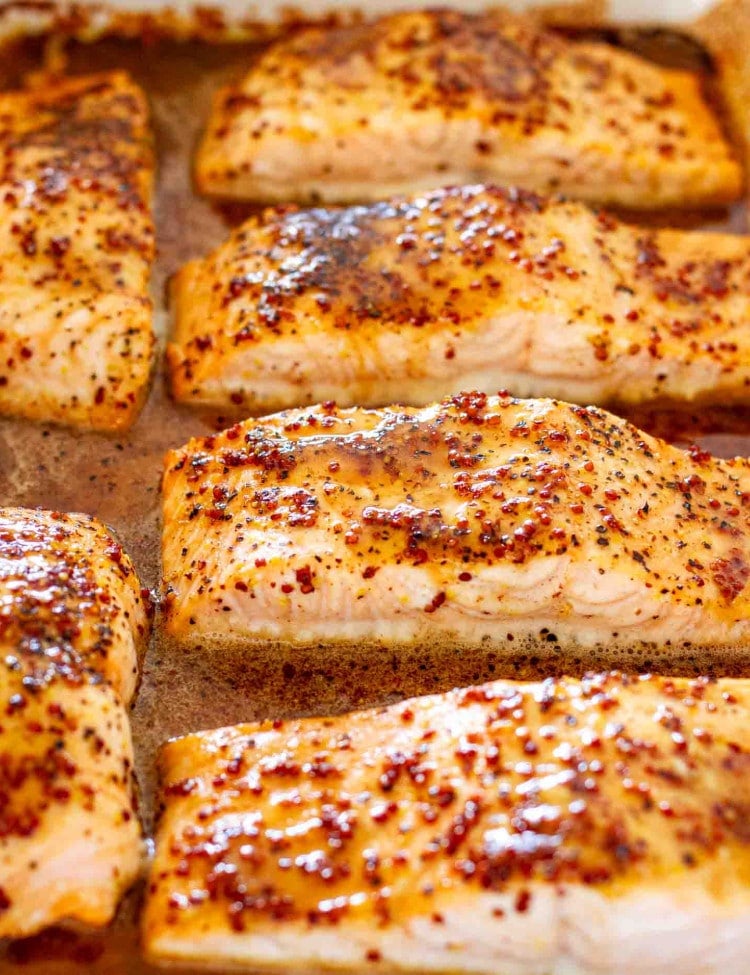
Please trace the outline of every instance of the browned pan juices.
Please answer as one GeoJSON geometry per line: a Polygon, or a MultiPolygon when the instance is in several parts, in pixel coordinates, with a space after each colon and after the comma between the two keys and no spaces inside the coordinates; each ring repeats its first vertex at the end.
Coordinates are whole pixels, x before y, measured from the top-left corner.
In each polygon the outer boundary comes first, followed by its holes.
{"type": "MultiPolygon", "coordinates": [[[[319,655],[261,670],[239,655],[190,653],[167,646],[156,636],[144,664],[140,691],[132,717],[147,828],[153,817],[153,757],[160,742],[175,734],[273,715],[283,717],[358,707],[522,671],[534,661],[493,658],[487,654],[436,663],[427,659],[398,660],[386,650],[375,663],[319,655]]],[[[0,502],[92,512],[114,528],[133,558],[147,586],[158,584],[159,484],[163,452],[222,424],[221,418],[203,416],[175,406],[166,395],[159,365],[150,399],[134,429],[119,439],[77,434],[10,421],[0,421],[0,502]]],[[[163,298],[169,276],[186,260],[214,248],[249,211],[239,206],[220,210],[192,193],[190,164],[196,140],[208,113],[211,94],[219,86],[246,69],[257,48],[245,45],[217,47],[197,44],[136,44],[105,41],[92,46],[70,46],[70,71],[79,72],[126,67],[150,94],[159,170],[155,205],[159,254],[152,285],[162,341],[168,320],[163,298]]],[[[98,936],[55,931],[5,947],[0,954],[0,973],[38,975],[145,975],[153,970],[138,957],[136,919],[140,894],[137,890],[126,902],[113,929],[98,936]]],[[[719,455],[750,455],[750,408],[727,411],[640,410],[630,418],[657,434],[681,443],[696,441],[719,455]]],[[[646,217],[649,222],[744,232],[747,228],[747,211],[739,205],[730,211],[646,217]]],[[[706,61],[694,44],[654,37],[628,40],[643,54],[705,71],[706,61]]],[[[37,42],[19,46],[0,63],[0,82],[7,88],[41,64],[42,46],[37,42]]]]}

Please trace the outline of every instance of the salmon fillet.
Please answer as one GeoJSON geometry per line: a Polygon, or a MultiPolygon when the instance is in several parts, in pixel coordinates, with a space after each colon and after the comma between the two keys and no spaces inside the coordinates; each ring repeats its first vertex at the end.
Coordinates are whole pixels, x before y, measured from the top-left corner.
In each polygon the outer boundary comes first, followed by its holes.
{"type": "Polygon", "coordinates": [[[139,874],[142,855],[141,831],[137,815],[131,737],[125,705],[134,693],[138,649],[147,634],[148,620],[135,573],[126,555],[99,523],[88,517],[3,507],[0,516],[0,704],[0,938],[26,936],[50,924],[71,921],[100,927],[112,920],[121,894],[139,874]]]}
{"type": "Polygon", "coordinates": [[[622,677],[608,674],[532,684],[499,682],[342,717],[246,725],[177,738],[163,747],[160,760],[163,805],[143,924],[146,954],[156,962],[186,962],[224,971],[228,966],[305,972],[331,969],[527,975],[661,975],[671,969],[689,975],[740,975],[750,948],[750,847],[748,842],[750,687],[747,682],[622,677]]]}
{"type": "Polygon", "coordinates": [[[435,184],[493,180],[539,190],[557,190],[581,199],[638,207],[695,206],[735,199],[741,191],[741,171],[701,94],[699,79],[690,73],[667,69],[601,43],[567,41],[507,12],[470,14],[442,9],[385,16],[373,23],[334,29],[310,28],[274,44],[255,61],[245,78],[219,92],[197,157],[196,178],[200,191],[220,197],[267,201],[303,200],[360,201],[431,189],[435,184]]]}
{"type": "Polygon", "coordinates": [[[42,666],[50,659],[62,666],[76,657],[87,673],[110,684],[124,704],[130,702],[136,689],[139,653],[144,650],[149,628],[147,596],[143,594],[133,565],[120,545],[95,518],[86,515],[0,507],[0,648],[33,656],[42,666]]]}
{"type": "Polygon", "coordinates": [[[145,96],[125,73],[117,72],[52,82],[29,90],[0,93],[0,260],[0,413],[106,431],[127,428],[136,417],[147,392],[154,341],[148,279],[155,250],[150,204],[153,166],[145,96]]]}
{"type": "Polygon", "coordinates": [[[206,259],[189,262],[173,280],[174,334],[167,351],[173,394],[178,401],[223,409],[263,412],[333,399],[340,405],[380,406],[399,401],[421,406],[460,389],[507,390],[522,396],[555,396],[586,403],[700,400],[719,403],[750,402],[750,242],[739,236],[634,228],[576,203],[549,200],[521,191],[475,186],[438,190],[418,197],[343,209],[271,210],[247,222],[206,259]]]}
{"type": "Polygon", "coordinates": [[[507,670],[513,661],[594,666],[644,658],[648,667],[739,667],[750,635],[749,461],[718,461],[698,451],[690,455],[648,436],[607,412],[548,400],[528,401],[466,392],[425,409],[339,410],[330,404],[241,423],[220,434],[195,440],[167,455],[163,487],[165,626],[174,639],[194,646],[255,645],[260,655],[320,644],[355,646],[375,659],[413,648],[499,652],[507,670]]]}

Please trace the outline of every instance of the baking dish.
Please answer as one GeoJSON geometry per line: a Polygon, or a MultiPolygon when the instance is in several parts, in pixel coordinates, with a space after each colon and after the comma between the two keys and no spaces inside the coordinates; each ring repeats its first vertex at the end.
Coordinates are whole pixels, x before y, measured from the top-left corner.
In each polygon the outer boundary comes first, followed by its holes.
{"type": "MultiPolygon", "coordinates": [[[[0,65],[4,87],[41,65],[45,41],[20,38],[55,27],[77,38],[95,39],[99,34],[122,34],[134,39],[101,38],[89,46],[73,41],[64,49],[71,73],[123,66],[143,84],[151,99],[159,170],[155,205],[159,250],[153,281],[157,329],[164,338],[169,316],[163,300],[166,282],[182,263],[216,245],[248,210],[240,206],[218,208],[193,194],[189,162],[215,88],[240,73],[258,49],[257,40],[289,20],[358,16],[393,9],[395,5],[372,3],[364,12],[342,3],[336,8],[312,4],[294,11],[279,3],[248,11],[244,5],[225,4],[221,10],[175,6],[18,4],[0,7],[0,33],[14,42],[0,65]],[[232,46],[171,39],[197,36],[212,41],[233,39],[232,46]]],[[[146,585],[158,584],[158,491],[163,451],[222,424],[221,418],[176,407],[168,398],[158,369],[150,398],[141,418],[127,435],[114,440],[94,434],[81,435],[9,421],[0,421],[0,499],[5,503],[90,511],[114,527],[136,562],[146,585]]],[[[156,640],[147,656],[133,720],[147,827],[153,811],[153,754],[158,744],[172,735],[249,719],[337,711],[480,680],[493,674],[466,659],[457,660],[452,674],[394,670],[386,687],[351,686],[347,673],[322,666],[312,658],[293,676],[254,669],[247,660],[209,657],[178,650],[156,640]]],[[[722,71],[736,135],[742,136],[746,53],[750,48],[750,15],[746,4],[672,3],[573,3],[538,8],[542,17],[568,27],[627,27],[625,41],[654,57],[707,70],[707,48],[722,71]]],[[[139,960],[135,922],[140,894],[137,890],[126,902],[113,929],[98,935],[52,932],[6,947],[0,958],[0,971],[50,975],[83,972],[137,975],[151,971],[139,960]]],[[[750,410],[711,410],[695,414],[643,411],[633,419],[653,431],[684,443],[696,439],[717,453],[750,455],[750,410]]],[[[681,225],[746,231],[746,209],[739,205],[719,212],[647,218],[662,222],[678,219],[681,225]]]]}

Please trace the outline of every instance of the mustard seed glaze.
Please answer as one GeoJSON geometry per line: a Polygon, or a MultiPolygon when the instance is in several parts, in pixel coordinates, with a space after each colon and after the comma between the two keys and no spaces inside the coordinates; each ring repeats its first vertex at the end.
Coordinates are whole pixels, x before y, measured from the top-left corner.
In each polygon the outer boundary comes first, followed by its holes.
{"type": "Polygon", "coordinates": [[[509,388],[520,395],[555,395],[578,402],[635,404],[657,401],[748,402],[750,351],[745,326],[750,314],[750,245],[744,237],[630,227],[604,212],[518,190],[473,186],[435,190],[412,198],[339,209],[272,209],[242,225],[208,258],[186,264],[172,284],[175,332],[167,353],[173,391],[177,400],[236,413],[257,413],[335,398],[339,405],[383,406],[396,401],[419,406],[461,388],[509,388]]]}
{"type": "MultiPolygon", "coordinates": [[[[575,911],[576,889],[593,888],[607,899],[604,912],[627,911],[628,894],[660,891],[668,908],[671,896],[716,896],[727,916],[747,910],[750,849],[746,686],[741,682],[630,678],[614,673],[573,680],[548,680],[536,684],[496,683],[344,717],[240,726],[178,739],[165,746],[161,756],[164,808],[149,886],[144,928],[147,949],[154,958],[195,960],[216,968],[229,963],[314,966],[318,956],[337,966],[358,967],[373,959],[425,970],[495,971],[505,958],[542,961],[538,930],[521,949],[513,915],[539,919],[537,901],[558,900],[549,939],[561,939],[564,911],[575,911]],[[457,917],[466,919],[468,939],[472,915],[482,934],[479,944],[452,945],[457,917]],[[744,907],[722,901],[730,890],[744,907]],[[331,954],[317,956],[325,941],[331,954]]],[[[667,933],[658,951],[680,957],[667,933]]]]}
{"type": "Polygon", "coordinates": [[[90,517],[3,507],[0,511],[0,877],[0,937],[17,937],[68,919],[103,926],[114,916],[121,893],[137,878],[141,855],[130,730],[125,706],[133,694],[137,672],[137,653],[147,638],[148,621],[134,569],[118,544],[90,517]]]}
{"type": "Polygon", "coordinates": [[[338,410],[332,403],[235,425],[223,433],[196,440],[167,456],[164,487],[165,622],[169,633],[184,642],[279,639],[292,646],[318,642],[430,645],[433,641],[507,649],[515,639],[566,651],[576,645],[612,652],[649,644],[670,646],[669,668],[702,651],[727,652],[721,665],[732,667],[735,652],[741,656],[748,625],[750,467],[746,460],[720,461],[699,450],[680,452],[597,408],[466,392],[427,409],[338,410]]]}
{"type": "MultiPolygon", "coordinates": [[[[417,662],[385,653],[364,661],[360,652],[345,662],[343,653],[323,654],[314,646],[306,654],[296,647],[293,666],[277,654],[264,661],[243,651],[175,648],[160,631],[149,652],[132,719],[139,780],[144,790],[141,812],[149,822],[155,750],[170,736],[235,722],[312,713],[334,713],[489,679],[493,672],[509,676],[516,671],[521,654],[506,653],[468,654],[419,655],[417,662]]],[[[216,418],[177,407],[164,392],[158,375],[152,397],[135,427],[115,439],[6,420],[0,421],[0,492],[6,503],[39,504],[59,510],[87,510],[114,526],[144,581],[153,585],[158,577],[158,486],[164,451],[203,431],[217,429],[216,418]]],[[[187,260],[221,244],[237,213],[213,208],[191,190],[189,160],[215,88],[246,71],[259,48],[165,43],[150,45],[104,42],[94,45],[70,45],[71,71],[110,71],[113,65],[123,66],[150,95],[159,161],[156,207],[159,248],[152,293],[159,308],[162,281],[187,260]]],[[[2,946],[0,972],[10,975],[81,975],[83,969],[93,975],[153,975],[160,970],[144,961],[138,941],[139,894],[124,901],[115,924],[101,934],[83,934],[55,929],[44,935],[2,946]]],[[[637,425],[687,443],[699,436],[702,443],[720,455],[750,455],[747,418],[742,412],[701,409],[699,413],[648,411],[637,425]]],[[[640,214],[638,221],[728,231],[745,229],[744,209],[739,205],[732,213],[640,214]]],[[[5,80],[17,87],[19,70],[38,67],[38,49],[33,48],[3,62],[5,80]]],[[[374,946],[366,963],[364,950],[356,956],[356,968],[370,967],[379,952],[374,946]]],[[[509,909],[507,917],[527,918],[543,900],[536,894],[524,915],[509,909]]],[[[645,959],[641,958],[627,970],[644,972],[645,959]]],[[[698,919],[683,940],[692,946],[698,919]]],[[[700,672],[713,662],[704,658],[695,663],[700,672]]],[[[543,667],[559,665],[557,659],[544,661],[543,667]]],[[[644,940],[630,937],[631,948],[644,940]]],[[[577,673],[588,664],[579,658],[577,673]]],[[[178,967],[194,975],[199,969],[178,967]]],[[[602,915],[592,914],[598,928],[602,915]]],[[[429,924],[437,932],[446,926],[429,924]]]]}
{"type": "Polygon", "coordinates": [[[25,673],[24,684],[31,690],[41,690],[49,679],[63,678],[72,684],[105,679],[129,702],[137,678],[137,651],[145,645],[148,629],[143,599],[132,564],[120,545],[90,517],[0,508],[0,645],[6,650],[5,664],[12,670],[25,673]]]}
{"type": "Polygon", "coordinates": [[[96,429],[115,430],[128,426],[138,413],[147,390],[154,337],[151,327],[151,303],[147,293],[149,269],[154,255],[154,234],[149,207],[153,164],[147,132],[147,110],[144,95],[123,72],[43,84],[43,88],[0,94],[0,211],[2,218],[0,245],[0,412],[96,429]]]}
{"type": "Polygon", "coordinates": [[[741,189],[741,174],[691,75],[657,67],[644,60],[597,42],[570,42],[540,28],[534,21],[502,11],[474,14],[436,9],[383,16],[369,24],[323,30],[312,27],[272,44],[242,80],[218,93],[195,167],[200,190],[218,197],[266,202],[296,200],[361,201],[434,188],[437,183],[489,180],[541,190],[559,190],[581,199],[640,207],[703,205],[736,199],[741,189]]]}

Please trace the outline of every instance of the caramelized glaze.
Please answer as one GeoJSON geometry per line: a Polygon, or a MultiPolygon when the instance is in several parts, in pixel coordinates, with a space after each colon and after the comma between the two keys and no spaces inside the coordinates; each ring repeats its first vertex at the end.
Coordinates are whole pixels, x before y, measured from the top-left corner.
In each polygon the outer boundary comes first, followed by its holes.
{"type": "Polygon", "coordinates": [[[628,227],[606,213],[594,214],[579,204],[547,199],[523,191],[477,186],[438,190],[416,197],[341,209],[274,209],[248,221],[209,257],[186,264],[173,281],[174,335],[167,353],[175,399],[232,413],[256,413],[334,399],[339,405],[380,406],[397,401],[419,406],[462,388],[507,389],[518,395],[553,395],[584,403],[646,403],[657,401],[747,402],[750,398],[750,345],[745,331],[750,314],[750,245],[745,237],[628,227]]]}
{"type": "Polygon", "coordinates": [[[42,83],[40,87],[0,94],[0,407],[1,413],[101,430],[120,430],[136,418],[147,391],[154,341],[148,279],[154,255],[154,231],[149,207],[153,169],[145,96],[123,72],[42,83]]]}
{"type": "Polygon", "coordinates": [[[148,617],[132,565],[118,544],[90,517],[3,507],[0,511],[0,884],[0,937],[18,937],[69,919],[99,927],[112,919],[121,895],[139,874],[141,853],[130,730],[125,706],[133,693],[137,672],[137,652],[147,635],[148,617]]]}
{"type": "Polygon", "coordinates": [[[738,972],[748,944],[745,924],[750,897],[747,682],[630,678],[614,673],[530,684],[500,682],[341,717],[246,725],[187,736],[168,743],[161,753],[163,807],[143,924],[146,951],[153,960],[194,962],[216,970],[231,964],[265,968],[495,972],[664,972],[673,964],[686,973],[738,972]]]}
{"type": "Polygon", "coordinates": [[[144,648],[148,630],[148,594],[142,594],[132,563],[117,541],[95,519],[85,515],[72,515],[15,508],[0,508],[0,646],[6,654],[6,664],[16,671],[23,670],[30,693],[44,688],[47,678],[65,676],[74,684],[84,680],[107,680],[126,704],[132,699],[137,679],[139,651],[144,648]]]}
{"type": "Polygon", "coordinates": [[[391,646],[444,644],[514,651],[519,643],[553,655],[585,647],[586,661],[662,646],[660,666],[671,670],[690,658],[729,668],[748,638],[750,559],[748,548],[750,469],[747,460],[720,461],[697,449],[689,454],[652,438],[601,409],[465,392],[426,409],[338,410],[331,404],[246,422],[167,454],[164,482],[163,557],[166,631],[186,643],[279,640],[290,645],[362,642],[362,654],[391,646]]]}
{"type": "Polygon", "coordinates": [[[539,28],[533,21],[499,11],[477,14],[439,9],[397,14],[352,27],[303,30],[268,47],[241,81],[219,92],[197,159],[196,176],[200,190],[217,196],[262,201],[308,200],[359,201],[429,189],[441,182],[497,181],[539,190],[559,190],[574,197],[643,208],[698,206],[735,199],[741,192],[741,172],[701,94],[698,78],[688,72],[666,69],[601,43],[568,41],[539,28]]]}

